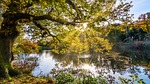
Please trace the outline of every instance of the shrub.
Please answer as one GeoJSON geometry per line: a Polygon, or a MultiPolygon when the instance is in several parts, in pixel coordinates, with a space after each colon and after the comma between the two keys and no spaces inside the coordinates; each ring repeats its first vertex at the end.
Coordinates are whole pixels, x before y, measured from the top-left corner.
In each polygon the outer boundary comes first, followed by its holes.
{"type": "Polygon", "coordinates": [[[93,77],[89,75],[83,74],[82,76],[78,77],[73,76],[72,74],[65,73],[61,73],[57,75],[56,80],[56,84],[107,84],[106,80],[101,77],[93,77]]]}

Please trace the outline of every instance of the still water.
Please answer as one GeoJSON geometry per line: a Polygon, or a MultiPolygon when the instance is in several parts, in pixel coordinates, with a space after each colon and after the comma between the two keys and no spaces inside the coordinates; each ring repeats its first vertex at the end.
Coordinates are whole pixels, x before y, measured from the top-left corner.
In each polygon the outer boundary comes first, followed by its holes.
{"type": "MultiPolygon", "coordinates": [[[[123,51],[122,53],[112,52],[106,55],[98,54],[88,54],[78,55],[74,54],[60,55],[55,55],[50,52],[50,50],[45,50],[41,52],[43,53],[37,54],[31,54],[27,56],[25,55],[21,55],[19,56],[23,59],[30,58],[34,58],[34,59],[30,66],[32,65],[31,70],[33,75],[39,77],[39,76],[43,76],[45,77],[47,76],[54,77],[57,72],[58,74],[60,70],[69,71],[69,69],[75,69],[77,74],[79,72],[77,71],[83,69],[89,72],[89,74],[91,74],[95,76],[99,76],[100,74],[104,76],[110,76],[114,77],[113,81],[118,81],[119,79],[117,78],[122,77],[129,79],[131,78],[130,75],[133,75],[138,74],[138,77],[143,80],[146,84],[150,84],[150,56],[148,51],[134,50],[136,51],[123,51]],[[34,63],[35,62],[37,63],[34,63]]],[[[29,63],[29,60],[28,61],[29,63]]]]}

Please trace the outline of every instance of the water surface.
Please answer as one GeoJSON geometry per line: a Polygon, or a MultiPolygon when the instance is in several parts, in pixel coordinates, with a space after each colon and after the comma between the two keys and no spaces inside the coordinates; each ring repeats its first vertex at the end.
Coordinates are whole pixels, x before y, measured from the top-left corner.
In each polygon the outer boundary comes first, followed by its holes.
{"type": "Polygon", "coordinates": [[[36,65],[32,69],[32,73],[33,75],[38,77],[41,76],[45,76],[43,77],[49,76],[54,77],[55,75],[55,74],[59,73],[60,70],[68,71],[69,73],[69,69],[73,69],[77,71],[76,72],[74,71],[77,75],[78,74],[78,70],[83,69],[88,71],[90,73],[88,74],[93,74],[96,76],[102,75],[104,76],[108,76],[110,75],[116,79],[113,80],[118,81],[119,79],[117,78],[121,77],[128,78],[126,79],[131,79],[130,75],[133,75],[138,74],[139,78],[145,80],[143,81],[147,83],[145,84],[150,84],[150,58],[149,51],[144,51],[144,52],[139,50],[133,51],[124,51],[120,53],[114,52],[109,53],[108,55],[96,54],[88,54],[78,55],[74,54],[60,55],[55,55],[50,52],[50,50],[44,50],[42,53],[38,54],[31,54],[27,57],[35,57],[38,59],[33,61],[37,62],[36,63],[36,65]]]}

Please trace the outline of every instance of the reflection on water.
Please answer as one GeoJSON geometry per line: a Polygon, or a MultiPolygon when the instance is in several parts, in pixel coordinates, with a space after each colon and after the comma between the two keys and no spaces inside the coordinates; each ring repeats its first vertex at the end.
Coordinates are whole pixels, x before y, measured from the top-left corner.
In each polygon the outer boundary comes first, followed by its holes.
{"type": "MultiPolygon", "coordinates": [[[[45,50],[39,55],[39,56],[37,60],[37,64],[33,70],[32,69],[32,74],[35,76],[54,76],[55,73],[60,70],[64,70],[69,68],[75,70],[74,72],[78,73],[80,69],[84,69],[93,74],[96,76],[101,75],[106,76],[110,75],[115,77],[115,81],[119,81],[118,80],[119,77],[123,77],[129,79],[130,77],[128,76],[138,74],[139,78],[143,79],[146,83],[146,84],[150,84],[150,56],[148,51],[126,51],[122,51],[122,53],[121,54],[114,52],[109,53],[109,55],[105,55],[95,54],[87,55],[85,54],[81,56],[75,54],[59,55],[54,55],[49,52],[51,51],[45,50]]],[[[71,72],[73,72],[72,70],[71,72]]]]}
{"type": "Polygon", "coordinates": [[[35,76],[45,75],[44,76],[48,75],[51,70],[55,67],[55,63],[57,63],[55,61],[49,52],[43,52],[39,58],[37,62],[38,64],[39,65],[35,67],[32,73],[33,73],[34,77],[35,76]]]}

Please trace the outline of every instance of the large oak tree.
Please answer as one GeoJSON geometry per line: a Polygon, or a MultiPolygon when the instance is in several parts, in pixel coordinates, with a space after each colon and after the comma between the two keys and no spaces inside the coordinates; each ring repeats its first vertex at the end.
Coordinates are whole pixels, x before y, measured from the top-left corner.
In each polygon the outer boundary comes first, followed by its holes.
{"type": "Polygon", "coordinates": [[[56,36],[51,29],[52,26],[59,27],[65,25],[66,27],[69,26],[75,26],[83,23],[87,23],[89,27],[99,28],[98,24],[99,25],[101,26],[100,22],[110,22],[116,20],[123,19],[125,15],[122,15],[126,12],[128,12],[130,7],[131,7],[130,3],[123,3],[123,2],[115,8],[114,6],[116,2],[116,0],[0,0],[0,11],[2,19],[1,18],[0,37],[0,77],[7,78],[11,76],[17,75],[18,73],[19,72],[15,71],[11,65],[12,57],[12,47],[16,38],[20,35],[20,29],[23,29],[23,27],[19,25],[24,25],[27,31],[25,32],[30,33],[36,33],[37,36],[41,36],[42,37],[47,36],[56,37],[56,36]],[[45,22],[49,22],[50,24],[43,25],[43,21],[45,22]],[[29,22],[31,26],[28,26],[29,22]],[[36,26],[36,28],[32,27],[32,26],[36,26]],[[34,31],[39,30],[36,32],[34,31]],[[123,17],[118,17],[121,16],[123,17]]]}

